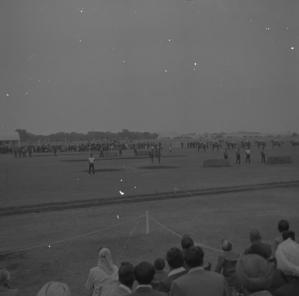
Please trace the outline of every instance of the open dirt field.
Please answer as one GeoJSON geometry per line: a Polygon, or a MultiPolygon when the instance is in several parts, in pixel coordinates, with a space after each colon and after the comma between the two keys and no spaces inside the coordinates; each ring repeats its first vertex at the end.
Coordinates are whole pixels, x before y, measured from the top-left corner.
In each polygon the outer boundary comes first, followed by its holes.
{"type": "MultiPolygon", "coordinates": [[[[126,203],[87,208],[0,217],[1,266],[5,266],[12,272],[13,284],[21,290],[23,295],[35,295],[40,287],[48,280],[60,280],[68,283],[74,295],[82,295],[89,268],[95,265],[98,247],[104,245],[110,248],[117,264],[125,260],[134,263],[144,260],[152,260],[159,256],[164,256],[168,248],[179,244],[179,234],[190,233],[197,241],[205,246],[206,260],[215,265],[219,243],[223,237],[232,240],[235,250],[240,252],[248,245],[248,233],[251,228],[258,228],[266,240],[272,241],[276,234],[276,222],[282,218],[288,218],[295,233],[299,226],[299,214],[298,187],[291,187],[259,191],[201,196],[137,203],[126,203]],[[150,234],[145,235],[145,210],[150,212],[150,234]]],[[[299,149],[285,147],[268,151],[273,155],[292,155],[293,164],[277,165],[261,165],[258,151],[253,151],[253,163],[247,167],[243,164],[239,167],[232,162],[232,168],[202,168],[203,159],[218,157],[222,159],[222,153],[198,153],[194,151],[178,151],[165,155],[160,165],[151,165],[149,159],[133,159],[99,160],[96,164],[97,172],[95,176],[88,176],[86,154],[36,157],[24,159],[16,159],[6,156],[0,156],[1,170],[1,207],[46,203],[50,201],[66,201],[93,198],[125,198],[129,195],[212,187],[287,181],[299,179],[299,149]],[[119,196],[119,189],[125,193],[124,197],[119,196]]]]}
{"type": "Polygon", "coordinates": [[[257,150],[253,148],[252,164],[247,166],[243,163],[239,166],[234,164],[235,160],[234,152],[230,152],[230,161],[233,167],[223,168],[203,168],[202,164],[205,159],[214,158],[223,158],[223,152],[199,152],[187,150],[164,154],[160,165],[156,162],[152,165],[148,158],[138,159],[131,158],[109,159],[105,160],[101,159],[96,161],[96,173],[93,177],[87,174],[87,162],[88,154],[81,153],[68,155],[48,156],[40,155],[32,158],[16,159],[10,156],[0,157],[0,207],[56,202],[109,197],[120,197],[119,189],[124,192],[124,196],[149,193],[170,192],[181,190],[188,190],[213,187],[295,180],[299,179],[299,148],[286,146],[281,148],[270,149],[267,155],[292,155],[293,164],[271,165],[264,165],[260,163],[260,156],[257,150]]]}

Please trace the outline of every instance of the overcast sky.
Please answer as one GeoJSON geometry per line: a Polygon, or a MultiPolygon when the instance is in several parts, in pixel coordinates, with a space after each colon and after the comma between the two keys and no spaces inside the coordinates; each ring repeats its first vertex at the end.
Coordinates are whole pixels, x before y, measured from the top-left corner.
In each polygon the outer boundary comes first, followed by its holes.
{"type": "Polygon", "coordinates": [[[298,61],[299,43],[299,0],[294,0],[0,0],[0,129],[24,128],[35,133],[47,133],[59,131],[118,131],[124,128],[132,130],[192,132],[235,131],[243,130],[268,132],[299,131],[298,61]]]}

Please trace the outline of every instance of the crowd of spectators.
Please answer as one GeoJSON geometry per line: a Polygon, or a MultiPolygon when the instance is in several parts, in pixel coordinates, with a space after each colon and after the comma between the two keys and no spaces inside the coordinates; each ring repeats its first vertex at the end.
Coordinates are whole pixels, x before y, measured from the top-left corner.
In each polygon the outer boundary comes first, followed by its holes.
{"type": "MultiPolygon", "coordinates": [[[[274,239],[273,246],[263,241],[260,232],[254,228],[249,234],[250,246],[240,254],[236,253],[231,242],[225,239],[220,242],[222,251],[218,258],[216,266],[212,268],[211,264],[205,264],[203,248],[195,244],[191,236],[184,235],[181,240],[181,245],[170,248],[165,256],[158,258],[153,262],[143,261],[134,266],[129,262],[122,262],[119,267],[113,263],[111,251],[107,248],[101,247],[98,252],[98,261],[96,266],[90,269],[85,285],[86,291],[86,296],[124,296],[128,295],[141,296],[201,296],[235,296],[239,295],[250,296],[299,296],[299,245],[295,240],[295,233],[289,229],[289,223],[285,219],[278,222],[279,236],[274,239]]],[[[60,282],[48,282],[38,291],[37,296],[71,296],[71,290],[67,284],[60,282]]],[[[9,280],[9,272],[3,268],[0,272],[0,296],[9,296],[19,295],[17,290],[10,287],[9,280]]]]}
{"type": "Polygon", "coordinates": [[[59,153],[92,152],[98,154],[99,157],[104,157],[106,153],[113,153],[121,156],[123,151],[130,151],[135,154],[133,155],[137,155],[141,152],[149,152],[152,147],[156,147],[161,146],[161,143],[153,142],[147,142],[129,143],[114,141],[110,142],[102,143],[91,143],[87,142],[75,144],[33,144],[27,144],[11,146],[4,147],[0,147],[0,153],[12,153],[15,158],[21,158],[30,157],[36,154],[42,154],[51,153],[55,155],[59,153]]]}

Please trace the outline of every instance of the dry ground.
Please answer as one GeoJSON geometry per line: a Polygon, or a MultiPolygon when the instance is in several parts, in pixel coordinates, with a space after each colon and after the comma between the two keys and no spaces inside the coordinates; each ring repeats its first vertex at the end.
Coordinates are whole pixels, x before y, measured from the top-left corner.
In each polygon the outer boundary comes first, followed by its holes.
{"type": "MultiPolygon", "coordinates": [[[[225,237],[231,239],[236,250],[240,252],[248,245],[248,231],[252,228],[259,228],[266,240],[272,241],[276,234],[276,223],[281,218],[289,219],[294,230],[299,229],[299,201],[298,196],[299,188],[288,188],[262,191],[184,198],[185,199],[156,201],[133,204],[125,204],[64,211],[0,217],[0,228],[1,250],[13,250],[25,248],[29,250],[1,257],[0,264],[12,271],[14,285],[20,288],[24,295],[35,295],[40,287],[48,280],[62,280],[69,284],[74,295],[81,295],[85,292],[83,287],[89,268],[95,264],[97,248],[104,245],[110,247],[117,263],[126,260],[136,263],[142,260],[152,260],[158,256],[164,256],[168,248],[179,243],[180,238],[151,220],[149,235],[145,235],[145,218],[141,216],[148,210],[150,215],[166,226],[180,234],[189,233],[200,243],[217,249],[221,239],[225,237]]],[[[153,170],[141,168],[149,165],[149,160],[104,160],[97,163],[98,168],[122,169],[119,171],[102,171],[93,176],[86,175],[86,163],[79,161],[62,161],[66,159],[74,159],[74,156],[38,157],[31,159],[13,159],[1,156],[1,206],[46,202],[50,200],[69,200],[82,198],[116,196],[119,189],[125,190],[126,194],[151,192],[216,186],[221,185],[245,184],[299,179],[298,160],[298,149],[282,148],[271,152],[283,155],[291,154],[295,162],[289,165],[264,166],[258,163],[259,158],[249,167],[233,165],[231,168],[205,169],[201,167],[202,160],[208,157],[222,157],[221,153],[208,154],[189,152],[183,156],[165,158],[162,163],[166,168],[153,170]]],[[[206,249],[206,260],[214,264],[218,253],[206,249]]],[[[77,155],[77,159],[83,159],[87,156],[77,155]]]]}

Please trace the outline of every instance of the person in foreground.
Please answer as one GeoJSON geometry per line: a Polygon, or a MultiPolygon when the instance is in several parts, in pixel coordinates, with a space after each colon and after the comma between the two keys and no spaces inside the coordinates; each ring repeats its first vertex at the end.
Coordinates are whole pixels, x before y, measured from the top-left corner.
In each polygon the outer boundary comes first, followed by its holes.
{"type": "Polygon", "coordinates": [[[160,290],[159,287],[160,287],[162,282],[167,278],[167,273],[165,270],[165,260],[162,258],[157,258],[154,262],[155,273],[154,278],[151,284],[154,289],[159,290],[160,290]]]}
{"type": "Polygon", "coordinates": [[[105,295],[114,296],[126,296],[131,294],[132,292],[132,287],[135,279],[134,272],[134,267],[131,263],[127,262],[125,262],[121,264],[121,265],[118,272],[119,282],[118,282],[113,286],[112,286],[111,290],[106,293],[105,295]]]}
{"type": "Polygon", "coordinates": [[[232,251],[232,243],[229,241],[224,239],[221,243],[222,253],[218,258],[217,263],[217,265],[215,269],[215,272],[223,274],[223,275],[227,281],[228,285],[230,289],[235,288],[237,288],[236,275],[236,265],[240,255],[232,251]]]}
{"type": "Polygon", "coordinates": [[[41,288],[37,294],[37,296],[71,296],[71,293],[69,288],[67,284],[61,282],[57,282],[51,281],[49,282],[48,282],[41,288]]]}
{"type": "Polygon", "coordinates": [[[272,250],[271,245],[262,241],[262,238],[260,232],[256,229],[252,229],[249,234],[249,238],[251,243],[250,247],[246,249],[244,253],[247,254],[257,254],[263,257],[268,260],[269,259],[270,259],[272,254],[272,250]]]}
{"type": "Polygon", "coordinates": [[[105,294],[105,290],[110,289],[118,280],[118,268],[113,262],[110,250],[107,248],[100,248],[98,255],[98,265],[90,269],[89,275],[87,281],[85,285],[88,291],[90,296],[99,296],[105,294]]]}
{"type": "Polygon", "coordinates": [[[169,267],[169,272],[167,278],[162,281],[159,287],[159,290],[167,293],[170,291],[171,285],[174,280],[187,273],[186,269],[184,267],[184,260],[183,253],[180,249],[176,247],[171,247],[168,251],[166,255],[166,259],[169,267]]]}
{"type": "Polygon", "coordinates": [[[201,295],[208,296],[225,296],[229,295],[229,294],[226,282],[222,275],[212,271],[208,271],[203,268],[204,253],[201,247],[197,246],[193,246],[185,252],[185,261],[188,269],[188,273],[184,275],[173,281],[170,292],[170,296],[197,296],[201,295]]]}
{"type": "Polygon", "coordinates": [[[247,296],[271,296],[272,294],[268,291],[272,283],[273,276],[274,272],[274,265],[261,256],[256,254],[246,254],[242,255],[238,261],[236,269],[237,278],[241,287],[242,295],[247,296]]]}
{"type": "Polygon", "coordinates": [[[134,271],[136,280],[137,280],[138,284],[135,290],[131,295],[136,296],[166,296],[167,294],[157,291],[152,288],[151,283],[154,277],[155,271],[154,267],[151,263],[144,261],[142,262],[141,262],[135,267],[134,271]]]}
{"type": "Polygon", "coordinates": [[[273,292],[273,295],[278,296],[299,296],[299,244],[289,237],[288,239],[280,243],[277,248],[275,255],[276,260],[277,264],[277,269],[283,273],[285,281],[287,282],[283,285],[273,292]]]}

